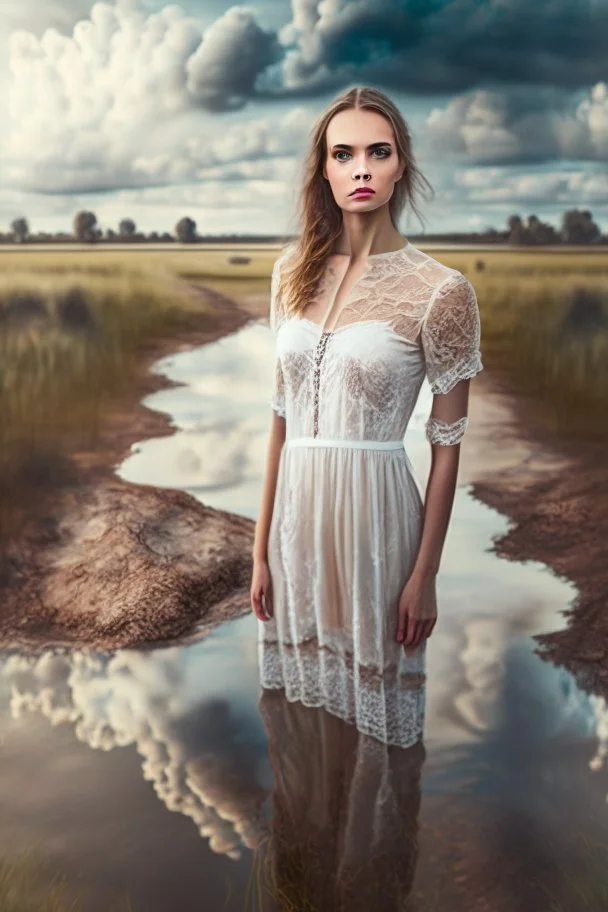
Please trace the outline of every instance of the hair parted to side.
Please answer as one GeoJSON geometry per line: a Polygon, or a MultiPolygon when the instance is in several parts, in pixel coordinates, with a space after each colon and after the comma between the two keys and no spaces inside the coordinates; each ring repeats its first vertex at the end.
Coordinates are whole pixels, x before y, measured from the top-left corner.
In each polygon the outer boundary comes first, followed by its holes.
{"type": "Polygon", "coordinates": [[[408,125],[397,107],[383,92],[371,87],[354,86],[348,89],[334,99],[319,117],[310,134],[310,146],[303,164],[303,178],[297,213],[300,234],[298,240],[290,244],[290,256],[281,266],[278,296],[286,316],[299,316],[315,293],[323,271],[325,260],[342,231],[342,211],[335,201],[329,183],[323,176],[323,166],[327,153],[326,130],[333,116],[345,109],[364,109],[376,111],[386,117],[392,126],[399,160],[405,163],[404,175],[395,185],[393,194],[389,202],[389,212],[394,226],[398,231],[398,220],[407,202],[422,223],[421,216],[414,198],[417,191],[424,186],[434,193],[433,188],[416,165],[408,125]]]}

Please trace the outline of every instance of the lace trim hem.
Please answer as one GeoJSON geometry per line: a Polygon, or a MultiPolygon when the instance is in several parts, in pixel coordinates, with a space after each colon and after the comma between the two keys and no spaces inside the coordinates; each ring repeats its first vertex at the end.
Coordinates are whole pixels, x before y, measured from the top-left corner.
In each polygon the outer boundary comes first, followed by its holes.
{"type": "Polygon", "coordinates": [[[271,689],[284,688],[287,701],[298,701],[309,707],[323,708],[347,722],[355,725],[360,732],[375,738],[382,743],[408,747],[419,741],[423,730],[426,694],[426,674],[420,671],[407,671],[391,666],[383,672],[360,664],[348,655],[341,655],[322,645],[292,644],[263,639],[259,643],[260,680],[262,688],[271,689]]]}

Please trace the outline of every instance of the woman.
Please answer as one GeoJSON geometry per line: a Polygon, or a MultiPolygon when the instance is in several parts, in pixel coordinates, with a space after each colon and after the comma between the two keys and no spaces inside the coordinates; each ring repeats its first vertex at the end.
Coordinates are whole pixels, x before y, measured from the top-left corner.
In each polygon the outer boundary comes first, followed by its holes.
{"type": "Polygon", "coordinates": [[[383,743],[409,747],[422,736],[425,705],[426,642],[437,622],[436,579],[454,498],[461,440],[466,429],[470,378],[481,370],[479,313],[474,288],[463,274],[422,252],[399,234],[396,224],[417,183],[424,180],[414,162],[409,131],[398,109],[383,93],[370,88],[354,88],[337,98],[320,118],[312,134],[301,197],[301,234],[275,261],[271,284],[270,322],[277,344],[271,405],[274,411],[260,513],[256,527],[250,599],[259,624],[259,657],[262,688],[284,688],[288,700],[323,708],[383,743]],[[425,375],[435,396],[425,432],[432,447],[432,464],[424,502],[402,441],[425,375]]]}

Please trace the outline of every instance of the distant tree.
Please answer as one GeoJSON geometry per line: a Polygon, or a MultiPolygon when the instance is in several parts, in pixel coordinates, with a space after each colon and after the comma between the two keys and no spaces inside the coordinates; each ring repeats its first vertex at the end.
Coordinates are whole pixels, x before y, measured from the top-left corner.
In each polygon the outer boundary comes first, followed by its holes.
{"type": "Polygon", "coordinates": [[[508,238],[508,243],[516,245],[524,245],[532,243],[532,238],[529,230],[520,219],[519,222],[514,222],[512,228],[510,225],[510,232],[508,238]]]}
{"type": "Polygon", "coordinates": [[[559,235],[555,228],[548,223],[543,222],[534,214],[529,215],[524,223],[521,217],[516,215],[509,217],[507,223],[509,230],[508,243],[519,245],[533,245],[537,244],[541,245],[555,243],[559,243],[559,235]]]}
{"type": "Polygon", "coordinates": [[[129,218],[125,218],[120,221],[119,226],[119,234],[121,238],[130,238],[134,236],[136,231],[136,225],[134,221],[129,218]]]}
{"type": "Polygon", "coordinates": [[[163,232],[161,236],[161,239],[166,242],[173,242],[175,238],[174,237],[171,233],[167,232],[163,232]]]}
{"type": "Polygon", "coordinates": [[[84,210],[78,212],[74,218],[73,227],[73,232],[76,239],[80,241],[94,241],[98,236],[96,227],[97,221],[96,215],[92,212],[84,210]]]}
{"type": "Polygon", "coordinates": [[[563,214],[560,233],[562,238],[566,243],[577,244],[585,244],[598,243],[601,239],[601,232],[597,224],[593,221],[592,214],[589,210],[570,209],[563,214]]]}
{"type": "Polygon", "coordinates": [[[25,242],[29,234],[29,225],[27,219],[23,217],[15,218],[11,223],[11,229],[14,240],[20,243],[25,242]]]}
{"type": "Polygon", "coordinates": [[[105,233],[105,236],[107,240],[113,240],[115,239],[117,235],[115,231],[111,228],[108,228],[105,233]]]}
{"type": "Polygon", "coordinates": [[[559,235],[555,228],[548,223],[543,222],[535,215],[529,215],[527,221],[527,227],[530,234],[531,243],[539,244],[559,243],[559,235]]]}
{"type": "Polygon", "coordinates": [[[183,243],[193,242],[196,238],[196,222],[188,217],[184,217],[179,220],[175,227],[175,233],[179,241],[183,243]]]}
{"type": "Polygon", "coordinates": [[[149,235],[149,240],[152,241],[156,241],[159,239],[159,235],[157,231],[152,231],[149,235]]]}

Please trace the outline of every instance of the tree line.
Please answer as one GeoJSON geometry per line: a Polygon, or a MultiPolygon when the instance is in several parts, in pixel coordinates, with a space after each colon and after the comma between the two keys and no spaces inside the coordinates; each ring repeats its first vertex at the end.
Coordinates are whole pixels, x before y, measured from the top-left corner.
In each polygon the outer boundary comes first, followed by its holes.
{"type": "MultiPolygon", "coordinates": [[[[506,230],[500,231],[492,227],[473,233],[447,233],[422,236],[426,240],[485,243],[503,243],[515,245],[608,244],[608,235],[603,235],[590,210],[572,208],[562,214],[559,228],[543,221],[533,214],[527,216],[513,215],[508,218],[506,230]]],[[[99,225],[95,213],[88,210],[81,210],[74,216],[71,234],[66,232],[32,234],[27,217],[22,216],[12,220],[9,234],[0,234],[0,243],[55,242],[76,241],[86,243],[113,242],[170,242],[193,243],[210,240],[197,233],[196,221],[187,216],[180,218],[174,228],[173,233],[153,231],[147,234],[139,232],[133,219],[125,218],[120,221],[117,232],[111,228],[102,229],[99,225]]],[[[244,240],[242,235],[223,236],[223,241],[244,240]]],[[[274,240],[274,235],[263,239],[270,241],[274,240]]]]}

